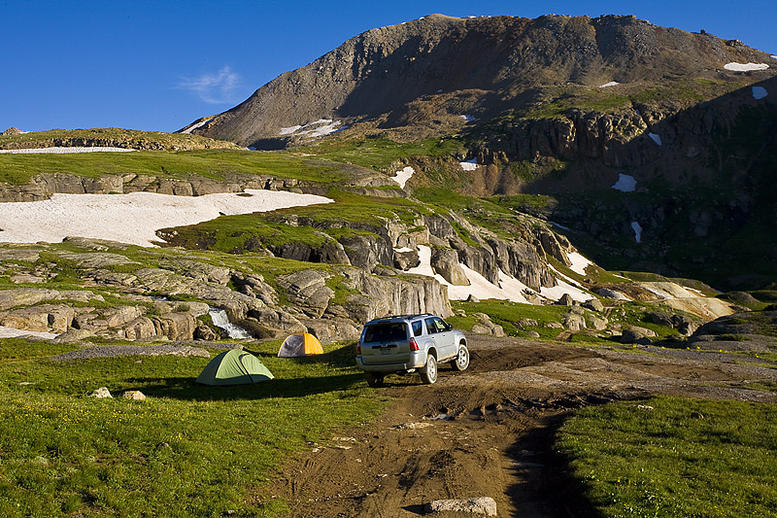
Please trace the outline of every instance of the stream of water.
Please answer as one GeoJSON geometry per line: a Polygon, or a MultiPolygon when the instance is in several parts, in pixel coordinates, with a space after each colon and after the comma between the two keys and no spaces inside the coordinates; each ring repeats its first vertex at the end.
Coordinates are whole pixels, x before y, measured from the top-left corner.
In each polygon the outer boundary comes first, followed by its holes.
{"type": "Polygon", "coordinates": [[[229,338],[238,339],[243,339],[252,338],[251,334],[243,328],[229,321],[226,311],[214,308],[211,308],[209,312],[212,321],[215,326],[226,331],[229,338]]]}

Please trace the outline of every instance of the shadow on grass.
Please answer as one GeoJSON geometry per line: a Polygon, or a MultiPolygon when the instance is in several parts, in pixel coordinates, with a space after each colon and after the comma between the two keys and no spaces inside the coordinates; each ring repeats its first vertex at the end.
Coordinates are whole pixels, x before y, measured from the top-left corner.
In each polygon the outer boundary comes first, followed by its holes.
{"type": "MultiPolygon", "coordinates": [[[[326,364],[331,367],[351,367],[355,365],[355,349],[353,344],[348,344],[323,354],[291,358],[283,358],[283,361],[287,361],[296,363],[300,365],[326,364]]],[[[260,358],[278,358],[277,353],[266,352],[262,351],[255,351],[245,348],[245,351],[260,358]]]]}
{"type": "Polygon", "coordinates": [[[246,385],[212,386],[197,384],[194,377],[140,378],[128,378],[128,382],[137,383],[146,395],[156,397],[164,397],[182,400],[197,401],[256,400],[271,398],[279,398],[302,397],[308,395],[347,390],[364,381],[364,376],[359,373],[329,376],[309,377],[286,379],[275,379],[259,383],[246,385]]]}

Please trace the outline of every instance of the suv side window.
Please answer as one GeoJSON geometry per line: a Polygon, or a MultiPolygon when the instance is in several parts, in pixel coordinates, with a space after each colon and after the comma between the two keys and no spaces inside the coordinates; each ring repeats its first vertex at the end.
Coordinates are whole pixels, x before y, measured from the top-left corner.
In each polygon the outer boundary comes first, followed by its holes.
{"type": "Polygon", "coordinates": [[[413,335],[416,336],[420,336],[423,332],[423,321],[421,320],[417,320],[419,321],[412,322],[412,327],[413,335]]]}
{"type": "Polygon", "coordinates": [[[425,320],[425,321],[428,333],[433,334],[438,332],[438,328],[435,324],[435,319],[433,318],[429,318],[425,320]]]}
{"type": "Polygon", "coordinates": [[[447,329],[447,327],[441,318],[435,317],[434,320],[434,324],[436,328],[436,333],[445,332],[447,329]]]}

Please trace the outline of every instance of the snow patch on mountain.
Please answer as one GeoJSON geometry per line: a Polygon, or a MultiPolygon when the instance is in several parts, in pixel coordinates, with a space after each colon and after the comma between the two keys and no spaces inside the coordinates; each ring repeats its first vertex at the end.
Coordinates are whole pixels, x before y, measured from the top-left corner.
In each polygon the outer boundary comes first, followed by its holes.
{"type": "Polygon", "coordinates": [[[288,135],[305,135],[314,138],[324,136],[340,130],[345,129],[345,127],[339,128],[343,122],[339,121],[335,121],[331,119],[320,119],[304,125],[295,125],[281,128],[279,132],[279,136],[288,135]]]}
{"type": "Polygon", "coordinates": [[[77,236],[115,241],[142,246],[151,246],[162,240],[155,234],[158,229],[190,225],[211,220],[223,215],[232,215],[271,211],[286,208],[333,202],[330,198],[315,195],[269,190],[247,190],[242,193],[221,193],[198,196],[177,196],[144,192],[125,194],[68,194],[54,193],[50,199],[30,202],[0,202],[0,242],[31,243],[40,242],[59,242],[68,236],[77,236]]]}
{"type": "Polygon", "coordinates": [[[206,119],[199,122],[194,123],[191,125],[180,131],[180,133],[185,134],[191,134],[193,130],[200,128],[208,124],[212,119],[206,119]]]}
{"type": "Polygon", "coordinates": [[[769,68],[769,65],[765,63],[743,63],[731,62],[724,65],[724,69],[731,71],[741,72],[756,71],[765,70],[769,68]]]}
{"type": "Polygon", "coordinates": [[[622,192],[633,192],[636,187],[636,180],[633,176],[620,173],[617,181],[613,186],[612,184],[612,189],[618,190],[622,192]]]}
{"type": "Polygon", "coordinates": [[[581,275],[585,275],[586,274],[585,270],[588,266],[592,266],[594,263],[579,253],[577,252],[573,252],[565,254],[572,264],[568,267],[573,271],[581,275]]]}
{"type": "Polygon", "coordinates": [[[104,152],[130,152],[135,151],[134,149],[111,147],[55,147],[39,148],[17,149],[0,150],[0,153],[5,154],[36,154],[40,153],[45,154],[74,154],[81,153],[104,152]]]}
{"type": "Polygon", "coordinates": [[[396,172],[395,176],[391,177],[391,180],[395,181],[400,187],[404,189],[407,181],[412,177],[415,172],[411,166],[406,166],[401,170],[396,172]]]}
{"type": "Polygon", "coordinates": [[[635,239],[636,243],[641,243],[641,235],[643,230],[641,226],[637,221],[633,221],[631,224],[631,228],[633,229],[635,235],[635,239]]]}
{"type": "Polygon", "coordinates": [[[479,166],[478,161],[477,163],[477,158],[472,158],[472,159],[465,161],[459,162],[461,169],[467,171],[472,171],[476,170],[479,166]]]}

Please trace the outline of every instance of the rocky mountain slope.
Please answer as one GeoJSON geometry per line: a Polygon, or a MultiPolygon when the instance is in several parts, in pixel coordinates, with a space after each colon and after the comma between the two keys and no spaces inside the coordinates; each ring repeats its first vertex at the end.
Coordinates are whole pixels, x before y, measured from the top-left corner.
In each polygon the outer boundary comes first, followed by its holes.
{"type": "MultiPolygon", "coordinates": [[[[369,152],[389,146],[453,141],[452,153],[430,156],[426,145],[401,160],[380,165],[389,175],[410,164],[417,173],[408,183],[407,190],[437,186],[474,196],[533,194],[549,196],[546,208],[532,213],[564,225],[572,242],[608,268],[643,270],[701,278],[723,288],[768,286],[777,276],[777,244],[770,229],[777,210],[772,184],[777,134],[777,58],[733,40],[657,26],[629,16],[576,17],[544,16],[533,20],[509,17],[459,19],[433,15],[404,24],[368,30],[303,68],[279,76],[234,109],[189,125],[188,131],[261,148],[289,147],[327,156],[349,147],[369,152]],[[465,170],[458,167],[458,161],[468,159],[477,165],[465,170]]],[[[361,164],[358,154],[341,154],[339,158],[361,164]]]]}
{"type": "Polygon", "coordinates": [[[30,132],[20,130],[16,128],[10,128],[0,134],[0,150],[15,150],[35,148],[68,147],[110,147],[140,150],[158,150],[175,151],[213,149],[240,149],[236,145],[230,142],[216,140],[196,135],[130,130],[119,128],[101,128],[70,130],[55,130],[30,132]]]}
{"type": "Polygon", "coordinates": [[[454,116],[470,114],[483,120],[536,101],[544,88],[567,85],[595,87],[615,81],[619,83],[658,82],[691,77],[717,79],[727,63],[769,63],[770,56],[733,40],[728,42],[714,36],[659,27],[633,17],[607,16],[593,19],[586,17],[546,16],[535,19],[503,16],[464,19],[432,15],[403,24],[373,29],[359,35],[306,66],[279,76],[238,106],[213,118],[198,120],[191,132],[248,145],[286,134],[282,129],[303,126],[319,120],[358,120],[394,112],[388,125],[400,125],[415,101],[430,96],[441,96],[442,112],[454,116]]]}

